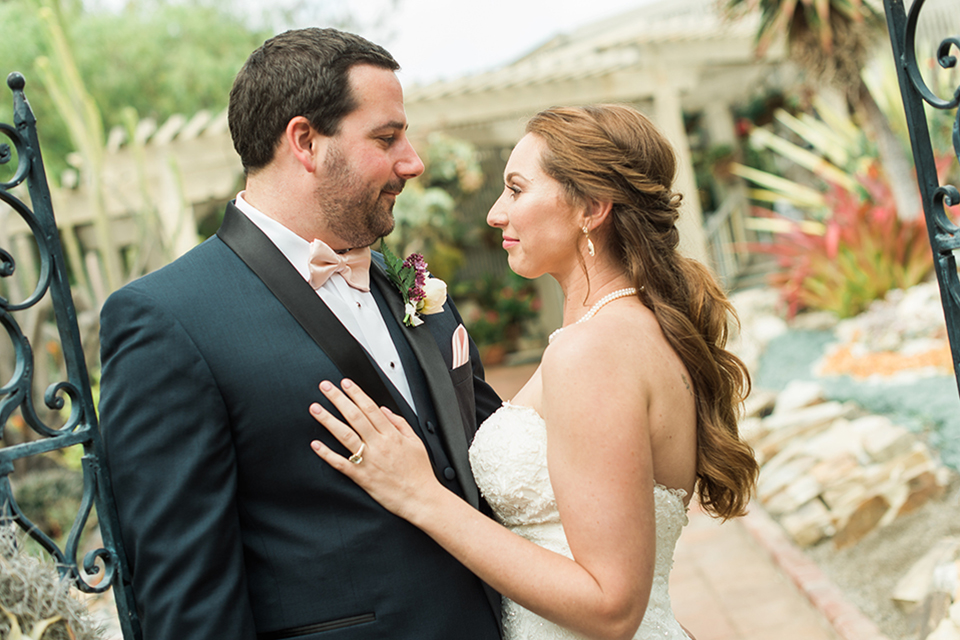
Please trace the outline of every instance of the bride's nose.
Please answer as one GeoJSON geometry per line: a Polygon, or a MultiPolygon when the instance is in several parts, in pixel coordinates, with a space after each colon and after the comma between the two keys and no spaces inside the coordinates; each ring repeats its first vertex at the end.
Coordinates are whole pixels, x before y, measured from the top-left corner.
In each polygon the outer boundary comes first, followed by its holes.
{"type": "Polygon", "coordinates": [[[502,203],[503,195],[501,195],[491,208],[486,217],[486,222],[490,227],[499,228],[506,226],[507,221],[507,217],[502,203]]]}

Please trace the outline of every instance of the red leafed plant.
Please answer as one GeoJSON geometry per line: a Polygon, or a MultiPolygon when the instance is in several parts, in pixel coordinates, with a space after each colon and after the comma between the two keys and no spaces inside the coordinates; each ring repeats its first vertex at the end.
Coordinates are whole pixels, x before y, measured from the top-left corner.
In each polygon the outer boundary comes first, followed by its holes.
{"type": "Polygon", "coordinates": [[[898,219],[890,190],[875,160],[855,176],[860,189],[855,191],[833,184],[823,198],[832,214],[822,223],[798,223],[761,208],[755,210],[758,216],[778,218],[790,230],[775,234],[774,243],[754,245],[753,250],[775,255],[782,270],[771,277],[771,283],[781,289],[791,317],[804,308],[832,311],[842,318],[854,316],[892,289],[905,289],[922,281],[932,272],[933,262],[924,219],[920,216],[913,220],[898,219]]]}

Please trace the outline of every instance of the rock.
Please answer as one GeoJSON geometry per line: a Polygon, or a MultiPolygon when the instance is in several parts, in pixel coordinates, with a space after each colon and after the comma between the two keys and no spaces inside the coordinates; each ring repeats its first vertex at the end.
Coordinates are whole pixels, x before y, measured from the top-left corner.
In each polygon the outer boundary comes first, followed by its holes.
{"type": "Polygon", "coordinates": [[[753,315],[741,313],[740,317],[744,319],[744,323],[739,332],[731,331],[731,337],[726,347],[741,358],[749,370],[756,370],[760,364],[760,357],[769,341],[787,332],[786,322],[778,316],[763,314],[753,315]]]}
{"type": "Polygon", "coordinates": [[[842,549],[856,543],[873,530],[890,508],[888,499],[881,495],[872,495],[861,502],[847,515],[841,517],[834,523],[838,531],[833,538],[833,542],[836,549],[842,549]]]}
{"type": "Polygon", "coordinates": [[[869,458],[864,450],[861,435],[852,427],[849,420],[841,418],[833,422],[829,428],[808,440],[805,447],[806,451],[825,461],[852,458],[858,466],[869,462],[869,458]]]}
{"type": "Polygon", "coordinates": [[[817,463],[816,459],[810,456],[786,460],[783,464],[775,465],[765,465],[761,472],[757,485],[757,496],[764,504],[790,485],[803,477],[806,472],[817,463]]]}
{"type": "Polygon", "coordinates": [[[915,511],[931,500],[939,499],[945,491],[946,485],[940,483],[937,472],[931,470],[924,472],[909,480],[907,487],[907,497],[897,509],[897,517],[911,513],[915,511]]]}
{"type": "Polygon", "coordinates": [[[788,383],[784,389],[777,397],[773,411],[773,415],[781,415],[795,411],[799,409],[823,403],[825,399],[823,387],[820,383],[812,381],[795,380],[788,383]]]}
{"type": "MultiPolygon", "coordinates": [[[[948,616],[953,623],[959,627],[960,627],[960,592],[954,599],[954,602],[948,612],[948,616]]],[[[958,571],[960,571],[960,560],[954,565],[958,567],[958,571]]]]}
{"type": "Polygon", "coordinates": [[[842,482],[858,469],[860,465],[857,457],[845,451],[842,451],[838,454],[831,452],[835,455],[819,462],[809,470],[809,474],[813,477],[826,489],[842,482]]]}
{"type": "Polygon", "coordinates": [[[878,526],[885,526],[897,518],[918,509],[931,499],[939,497],[945,490],[945,484],[940,483],[936,464],[923,444],[915,440],[910,451],[882,465],[876,475],[879,480],[877,484],[877,491],[886,496],[892,507],[878,526]]]}
{"type": "Polygon", "coordinates": [[[797,410],[787,414],[780,414],[772,415],[764,420],[764,428],[768,429],[770,433],[756,444],[755,450],[758,458],[762,463],[774,456],[790,443],[801,437],[808,437],[826,429],[837,419],[849,416],[856,409],[851,405],[832,402],[828,402],[797,410]]]}
{"type": "Polygon", "coordinates": [[[838,316],[834,313],[826,311],[809,311],[798,314],[791,322],[790,327],[795,330],[818,331],[826,331],[833,330],[836,326],[838,322],[838,316]]]}
{"type": "Polygon", "coordinates": [[[801,433],[805,433],[807,428],[826,425],[839,418],[846,417],[852,414],[855,409],[852,405],[831,401],[796,410],[790,413],[774,414],[765,419],[765,426],[772,432],[789,432],[796,429],[801,433]]]}
{"type": "Polygon", "coordinates": [[[764,438],[769,432],[764,426],[762,418],[756,417],[748,417],[740,420],[738,426],[738,433],[742,439],[752,446],[764,438]]]}
{"type": "Polygon", "coordinates": [[[736,310],[741,322],[748,322],[750,319],[764,315],[777,316],[780,303],[780,295],[777,289],[770,287],[758,287],[738,291],[730,295],[729,299],[736,310]]]}
{"type": "Polygon", "coordinates": [[[945,326],[937,282],[928,282],[916,286],[907,291],[891,290],[884,300],[872,303],[867,311],[854,318],[842,321],[837,325],[836,334],[841,340],[859,342],[872,351],[898,351],[906,341],[918,338],[941,338],[945,333],[945,326]]]}
{"type": "Polygon", "coordinates": [[[748,418],[757,417],[762,418],[767,416],[772,410],[777,400],[778,393],[776,391],[760,389],[753,389],[744,402],[743,407],[743,418],[748,418]]]}
{"type": "Polygon", "coordinates": [[[923,640],[938,635],[949,638],[953,636],[947,635],[939,635],[945,633],[949,634],[957,630],[949,618],[948,613],[951,602],[951,595],[938,590],[932,590],[927,596],[924,601],[917,609],[912,616],[918,630],[917,637],[923,640]]]}
{"type": "Polygon", "coordinates": [[[751,332],[754,339],[762,345],[766,345],[773,339],[787,332],[788,327],[785,321],[778,316],[768,315],[756,317],[751,324],[751,332]]]}
{"type": "Polygon", "coordinates": [[[944,618],[938,627],[926,637],[926,640],[960,640],[960,629],[948,618],[944,618]]]}
{"type": "Polygon", "coordinates": [[[851,505],[860,501],[870,492],[869,486],[862,468],[858,468],[850,472],[848,476],[826,487],[820,496],[831,511],[838,512],[852,509],[851,505]]]}
{"type": "Polygon", "coordinates": [[[769,512],[775,516],[795,512],[803,505],[820,495],[822,487],[818,481],[809,475],[805,475],[793,482],[764,503],[769,512]]]}
{"type": "Polygon", "coordinates": [[[935,588],[935,575],[938,566],[954,562],[960,549],[960,538],[949,536],[938,540],[929,551],[916,562],[898,582],[893,591],[891,598],[900,609],[909,613],[915,611],[935,588]]]}
{"type": "Polygon", "coordinates": [[[934,571],[933,588],[940,592],[947,594],[952,601],[954,595],[957,591],[960,584],[960,575],[958,575],[958,566],[956,561],[952,562],[946,562],[937,566],[934,571]]]}
{"type": "Polygon", "coordinates": [[[797,439],[788,442],[773,456],[768,460],[763,463],[762,471],[768,474],[777,473],[779,468],[789,463],[794,459],[804,457],[816,460],[819,457],[815,453],[811,454],[807,452],[807,447],[802,439],[797,439]]]}
{"type": "Polygon", "coordinates": [[[727,348],[740,357],[751,371],[759,367],[761,355],[771,340],[787,331],[787,324],[780,316],[778,309],[780,302],[779,292],[775,288],[764,287],[740,291],[730,296],[730,300],[737,312],[741,325],[738,330],[736,325],[731,323],[730,332],[727,348]]]}
{"type": "Polygon", "coordinates": [[[916,437],[906,429],[894,424],[890,419],[883,416],[872,415],[863,417],[853,421],[851,427],[855,429],[862,435],[864,449],[875,462],[884,462],[905,454],[909,452],[916,441],[916,437]]]}
{"type": "Polygon", "coordinates": [[[819,542],[826,537],[832,536],[835,530],[831,521],[830,513],[824,504],[817,498],[808,502],[793,513],[785,515],[781,520],[781,524],[797,544],[803,547],[811,546],[819,542]]]}

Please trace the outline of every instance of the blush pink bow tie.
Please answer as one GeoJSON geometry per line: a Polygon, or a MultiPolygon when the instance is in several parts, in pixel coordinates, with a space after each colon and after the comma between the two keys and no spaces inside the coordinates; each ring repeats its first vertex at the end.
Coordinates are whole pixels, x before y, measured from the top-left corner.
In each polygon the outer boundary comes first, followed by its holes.
{"type": "Polygon", "coordinates": [[[310,260],[309,264],[310,278],[310,284],[315,290],[320,288],[334,273],[340,273],[351,287],[363,291],[369,291],[369,272],[371,256],[371,251],[369,247],[354,249],[344,254],[337,254],[325,243],[319,240],[313,240],[310,245],[310,260]]]}

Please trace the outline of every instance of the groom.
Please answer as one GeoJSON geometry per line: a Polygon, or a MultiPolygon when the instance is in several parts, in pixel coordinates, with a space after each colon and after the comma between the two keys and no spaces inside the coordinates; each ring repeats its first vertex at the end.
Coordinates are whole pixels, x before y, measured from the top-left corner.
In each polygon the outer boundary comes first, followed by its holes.
{"type": "Polygon", "coordinates": [[[346,453],[308,414],[311,402],[326,403],[318,381],[348,377],[413,424],[428,447],[438,478],[474,507],[480,502],[467,459],[467,447],[478,424],[500,404],[485,381],[475,346],[469,342],[469,360],[453,362],[454,348],[467,342],[452,301],[417,327],[403,326],[404,306],[376,254],[371,265],[369,245],[392,230],[394,198],[424,167],[409,141],[396,62],[386,50],[359,37],[330,29],[305,29],[277,35],[252,54],[234,82],[229,105],[229,128],[246,173],[246,188],[228,205],[218,234],[173,263],[111,295],[102,312],[101,426],[136,597],[146,640],[241,640],[320,639],[498,640],[499,597],[418,529],[380,508],[364,491],[314,456],[309,443],[318,438],[346,453]]]}

